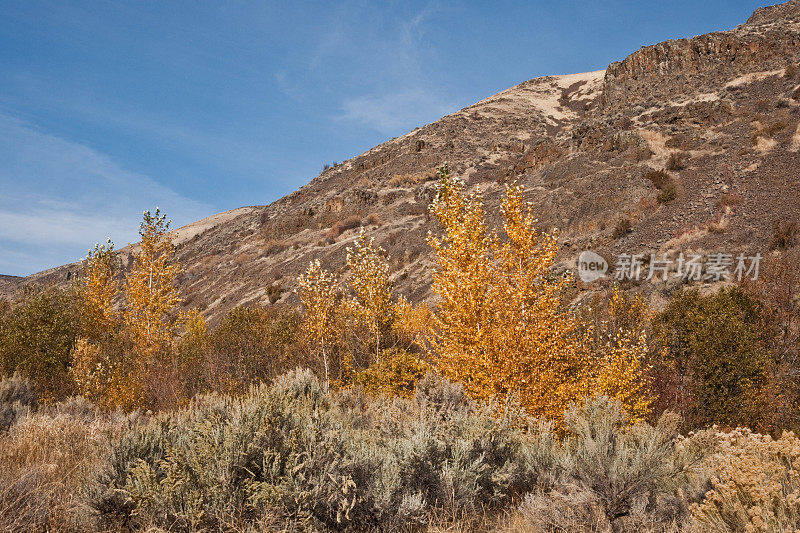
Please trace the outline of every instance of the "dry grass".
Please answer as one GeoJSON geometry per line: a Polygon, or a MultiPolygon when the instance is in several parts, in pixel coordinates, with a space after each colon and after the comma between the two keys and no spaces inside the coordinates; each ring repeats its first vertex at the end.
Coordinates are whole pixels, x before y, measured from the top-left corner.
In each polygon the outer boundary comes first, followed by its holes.
{"type": "Polygon", "coordinates": [[[418,172],[414,173],[407,173],[394,175],[388,180],[387,185],[390,187],[407,187],[416,185],[428,180],[430,177],[429,173],[423,172],[418,172]]]}
{"type": "Polygon", "coordinates": [[[53,415],[39,414],[26,417],[11,428],[7,434],[0,436],[0,504],[0,524],[3,531],[93,531],[92,513],[82,496],[84,485],[96,469],[102,455],[106,453],[107,443],[102,430],[102,422],[98,419],[92,420],[59,413],[53,415]]]}
{"type": "Polygon", "coordinates": [[[796,244],[800,233],[800,227],[794,220],[786,220],[784,221],[777,221],[773,227],[773,234],[771,242],[771,248],[776,249],[786,249],[790,248],[796,244]]]}
{"type": "Polygon", "coordinates": [[[325,236],[326,241],[331,244],[344,232],[361,226],[362,224],[361,217],[357,215],[352,215],[343,220],[335,222],[327,232],[325,236]]]}
{"type": "MultiPolygon", "coordinates": [[[[669,173],[664,170],[655,170],[647,173],[645,177],[660,191],[656,198],[659,204],[665,204],[674,200],[677,196],[677,187],[675,182],[669,173]]],[[[673,155],[677,154],[679,152],[673,152],[673,155]]],[[[670,156],[670,160],[672,160],[672,156],[670,156]]]]}
{"type": "Polygon", "coordinates": [[[273,255],[279,253],[288,249],[292,246],[292,242],[287,240],[269,239],[264,245],[264,255],[273,255]]]}
{"type": "Polygon", "coordinates": [[[613,239],[618,239],[624,237],[632,231],[632,220],[628,217],[623,217],[618,220],[616,225],[612,233],[613,239]]]}
{"type": "Polygon", "coordinates": [[[675,151],[670,154],[668,158],[666,166],[667,170],[676,171],[683,169],[685,166],[685,162],[687,157],[685,152],[675,151]]]}

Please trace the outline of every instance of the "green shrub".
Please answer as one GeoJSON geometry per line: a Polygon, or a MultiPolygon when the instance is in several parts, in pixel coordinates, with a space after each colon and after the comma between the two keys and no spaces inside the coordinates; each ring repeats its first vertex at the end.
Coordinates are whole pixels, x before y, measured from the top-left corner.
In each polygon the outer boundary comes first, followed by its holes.
{"type": "Polygon", "coordinates": [[[764,342],[763,320],[759,303],[739,288],[725,288],[713,294],[703,295],[696,289],[685,290],[675,296],[653,322],[654,332],[667,348],[666,362],[677,374],[676,396],[670,406],[685,415],[690,428],[712,424],[769,428],[771,419],[769,377],[772,361],[764,342]]]}
{"type": "Polygon", "coordinates": [[[75,385],[68,371],[71,364],[71,352],[80,333],[80,314],[77,297],[72,293],[56,289],[29,293],[26,298],[5,314],[0,321],[0,375],[19,372],[31,380],[42,399],[48,401],[67,397],[75,392],[75,385]]]}

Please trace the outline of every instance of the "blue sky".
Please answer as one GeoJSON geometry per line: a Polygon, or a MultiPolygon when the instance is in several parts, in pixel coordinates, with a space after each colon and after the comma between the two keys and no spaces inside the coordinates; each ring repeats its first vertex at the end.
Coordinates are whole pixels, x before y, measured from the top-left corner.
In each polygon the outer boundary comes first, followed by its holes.
{"type": "Polygon", "coordinates": [[[161,206],[178,226],[238,206],[267,204],[311,180],[327,162],[346,160],[380,143],[535,76],[600,70],[646,44],[735,27],[763,2],[739,0],[674,1],[316,2],[64,2],[0,1],[0,206],[0,273],[22,275],[80,259],[92,244],[110,237],[120,246],[135,241],[142,210],[161,206]]]}

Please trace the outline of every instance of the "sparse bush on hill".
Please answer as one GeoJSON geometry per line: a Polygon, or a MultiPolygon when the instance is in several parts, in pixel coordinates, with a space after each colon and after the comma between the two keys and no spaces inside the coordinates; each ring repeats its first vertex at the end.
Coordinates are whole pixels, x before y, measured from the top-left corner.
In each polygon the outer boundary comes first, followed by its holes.
{"type": "Polygon", "coordinates": [[[686,153],[678,151],[672,151],[669,156],[666,165],[666,169],[672,171],[677,171],[683,169],[685,165],[686,153]]]}
{"type": "Polygon", "coordinates": [[[785,221],[776,221],[773,227],[773,234],[770,246],[774,249],[786,249],[794,246],[797,242],[798,236],[800,233],[800,227],[794,220],[787,220],[785,221]]]}
{"type": "Polygon", "coordinates": [[[264,244],[263,251],[265,255],[273,255],[289,249],[293,244],[287,240],[268,239],[264,244]]]}
{"type": "Polygon", "coordinates": [[[630,217],[621,217],[617,222],[612,232],[612,237],[615,239],[619,239],[623,237],[632,232],[632,222],[630,217]]]}
{"type": "Polygon", "coordinates": [[[357,215],[353,215],[342,220],[335,222],[328,231],[325,236],[327,242],[332,243],[344,232],[362,226],[361,217],[357,215]]]}
{"type": "MultiPolygon", "coordinates": [[[[655,170],[647,173],[645,176],[659,191],[657,197],[657,201],[661,204],[669,203],[677,197],[677,187],[674,180],[669,173],[663,170],[655,170]]],[[[674,164],[673,162],[668,164],[668,168],[674,164]]],[[[670,168],[670,170],[677,170],[677,168],[670,168]]],[[[679,153],[673,151],[673,155],[679,153]]],[[[670,161],[672,161],[672,157],[670,157],[670,161]]]]}

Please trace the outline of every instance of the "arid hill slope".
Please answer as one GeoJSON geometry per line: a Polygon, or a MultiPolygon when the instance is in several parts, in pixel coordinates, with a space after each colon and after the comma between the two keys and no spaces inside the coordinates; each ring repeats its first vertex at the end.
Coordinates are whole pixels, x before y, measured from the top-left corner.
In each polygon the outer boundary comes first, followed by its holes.
{"type": "MultiPolygon", "coordinates": [[[[346,248],[363,225],[389,253],[397,291],[416,301],[430,296],[431,258],[425,235],[436,228],[426,212],[434,193],[435,167],[445,162],[472,187],[480,187],[493,211],[506,183],[517,180],[526,186],[543,228],[561,228],[562,267],[570,269],[581,250],[590,248],[611,259],[621,253],[676,253],[695,251],[770,253],[777,223],[782,229],[800,218],[797,201],[800,185],[800,2],[795,1],[759,10],[737,29],[647,46],[603,71],[532,79],[324,171],[303,188],[267,206],[247,207],[210,217],[174,231],[184,272],[180,280],[188,305],[200,307],[212,320],[235,305],[268,303],[267,286],[280,287],[282,301],[289,301],[296,276],[314,256],[334,271],[342,268],[346,248]],[[668,179],[657,188],[647,173],[667,168],[668,179]]],[[[79,274],[80,264],[71,264],[0,285],[0,297],[28,284],[63,283],[79,274]]],[[[679,280],[643,284],[639,288],[655,296],[676,290],[679,280]]],[[[123,263],[130,264],[129,250],[123,249],[123,263]]]]}

